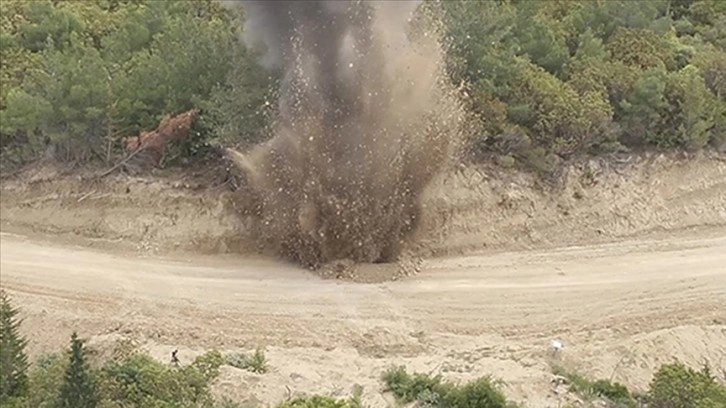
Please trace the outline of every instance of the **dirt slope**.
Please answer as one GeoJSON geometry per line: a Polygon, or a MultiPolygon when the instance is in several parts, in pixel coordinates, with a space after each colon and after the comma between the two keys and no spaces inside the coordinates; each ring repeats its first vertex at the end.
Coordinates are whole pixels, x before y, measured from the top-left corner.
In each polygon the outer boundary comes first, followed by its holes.
{"type": "Polygon", "coordinates": [[[707,359],[713,366],[726,367],[726,230],[717,229],[674,240],[639,241],[547,251],[511,252],[425,261],[421,274],[402,282],[359,284],[320,279],[294,267],[261,260],[233,256],[142,259],[39,241],[5,233],[0,236],[0,266],[3,284],[23,308],[26,322],[22,328],[31,339],[32,354],[64,345],[72,329],[80,329],[84,336],[103,334],[95,343],[126,337],[135,339],[163,360],[174,347],[180,347],[182,360],[189,361],[196,353],[212,347],[229,350],[266,346],[273,372],[261,377],[226,367],[216,387],[219,393],[271,402],[283,399],[291,392],[350,393],[354,384],[363,385],[365,400],[375,407],[386,406],[388,399],[380,393],[379,373],[391,364],[405,364],[416,370],[437,370],[456,380],[492,373],[506,381],[508,394],[534,407],[557,406],[558,396],[550,383],[548,348],[551,338],[561,338],[565,344],[564,363],[593,375],[613,377],[636,387],[645,387],[657,365],[675,358],[697,366],[707,359]]]}
{"type": "MultiPolygon", "coordinates": [[[[654,154],[627,158],[625,163],[593,161],[569,167],[558,188],[539,186],[535,177],[514,171],[502,173],[490,169],[470,167],[440,175],[425,193],[422,226],[408,247],[408,252],[415,256],[461,255],[488,249],[516,249],[547,248],[588,243],[613,242],[633,236],[673,234],[691,228],[726,226],[726,159],[702,156],[685,159],[654,154]]],[[[49,233],[89,245],[107,248],[127,247],[143,254],[193,251],[210,254],[231,253],[255,254],[257,248],[249,229],[230,209],[229,195],[217,181],[168,170],[157,176],[136,177],[114,176],[100,181],[41,167],[0,183],[0,224],[5,231],[49,233]]]]}
{"type": "Polygon", "coordinates": [[[515,172],[499,174],[469,167],[442,177],[430,189],[426,199],[425,224],[417,242],[419,252],[435,255],[465,254],[486,248],[539,248],[613,241],[635,236],[675,233],[693,227],[726,225],[726,160],[722,157],[699,156],[686,159],[655,154],[625,157],[622,164],[611,160],[593,160],[568,167],[558,187],[538,188],[535,178],[515,172]]]}

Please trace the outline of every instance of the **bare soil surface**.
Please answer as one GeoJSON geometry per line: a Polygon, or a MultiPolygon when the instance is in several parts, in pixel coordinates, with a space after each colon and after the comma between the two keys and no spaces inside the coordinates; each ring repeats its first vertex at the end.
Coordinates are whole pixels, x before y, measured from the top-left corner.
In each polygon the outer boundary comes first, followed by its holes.
{"type": "Polygon", "coordinates": [[[265,346],[272,372],[257,376],[225,365],[214,392],[245,402],[271,404],[302,392],[348,396],[357,384],[363,387],[364,401],[373,407],[389,406],[393,399],[381,392],[380,373],[392,365],[405,365],[413,371],[439,372],[456,381],[490,374],[505,381],[505,393],[530,407],[555,407],[574,398],[564,387],[553,384],[550,364],[555,362],[593,377],[612,378],[636,389],[646,389],[655,368],[676,359],[697,367],[708,361],[717,374],[726,369],[726,162],[701,158],[688,165],[656,160],[631,166],[621,173],[577,168],[558,193],[544,193],[525,178],[495,179],[470,170],[440,181],[428,198],[426,223],[410,250],[412,262],[399,265],[347,265],[363,283],[331,279],[241,250],[245,230],[227,211],[220,197],[185,180],[115,179],[101,185],[45,173],[37,180],[3,182],[0,245],[0,281],[21,308],[32,357],[64,347],[73,329],[91,340],[91,346],[102,353],[127,338],[165,362],[176,347],[183,364],[206,350],[248,351],[265,346]],[[561,355],[552,356],[549,343],[556,338],[566,345],[561,355]]]}
{"type": "Polygon", "coordinates": [[[131,338],[164,360],[175,347],[181,347],[181,358],[188,361],[199,352],[212,348],[248,351],[258,346],[266,347],[273,372],[258,377],[226,366],[217,386],[221,394],[273,403],[287,397],[287,391],[349,394],[356,383],[364,387],[366,400],[374,406],[384,406],[391,401],[381,394],[380,373],[390,365],[404,364],[415,370],[443,372],[454,380],[490,374],[505,380],[507,394],[532,406],[555,406],[564,397],[551,385],[549,341],[559,338],[566,344],[560,362],[592,375],[610,377],[638,388],[646,387],[653,369],[675,358],[695,366],[707,361],[714,366],[726,368],[726,231],[721,230],[696,238],[659,241],[638,241],[549,251],[513,252],[425,261],[420,274],[403,282],[361,284],[320,279],[295,267],[246,258],[142,259],[40,242],[5,233],[0,237],[2,282],[23,309],[25,320],[23,329],[30,339],[33,356],[64,344],[72,330],[79,329],[86,336],[103,335],[95,340],[131,338]]]}

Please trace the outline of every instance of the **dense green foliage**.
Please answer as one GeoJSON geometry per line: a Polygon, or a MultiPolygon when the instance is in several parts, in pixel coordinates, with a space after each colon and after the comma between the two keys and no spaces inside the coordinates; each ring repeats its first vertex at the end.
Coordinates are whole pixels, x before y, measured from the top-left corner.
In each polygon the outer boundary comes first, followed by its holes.
{"type": "Polygon", "coordinates": [[[624,385],[602,379],[594,381],[576,373],[568,371],[560,367],[554,367],[554,373],[566,378],[569,384],[569,390],[589,399],[598,398],[608,402],[608,406],[625,408],[645,406],[653,408],[726,408],[726,386],[720,383],[710,372],[708,366],[698,371],[679,363],[662,365],[655,374],[650,386],[650,390],[644,395],[637,399],[624,385]]]}
{"type": "Polygon", "coordinates": [[[329,397],[321,396],[300,397],[277,405],[276,408],[362,408],[363,406],[358,399],[336,399],[329,397]]]}
{"type": "Polygon", "coordinates": [[[568,371],[561,367],[554,367],[552,372],[567,379],[571,391],[588,398],[599,398],[609,402],[614,407],[627,408],[636,406],[635,399],[627,387],[619,383],[603,379],[596,380],[594,381],[577,373],[568,371]]]}
{"type": "Polygon", "coordinates": [[[6,293],[0,289],[0,403],[9,403],[13,400],[26,394],[28,389],[28,379],[27,375],[28,365],[27,355],[25,353],[26,339],[22,337],[19,331],[20,320],[17,318],[18,310],[13,307],[6,293]]]}
{"type": "Polygon", "coordinates": [[[209,384],[218,374],[219,367],[222,363],[222,356],[217,352],[211,352],[199,357],[190,365],[179,368],[164,365],[146,355],[140,354],[133,355],[124,360],[110,363],[103,368],[101,374],[103,389],[104,404],[108,406],[130,405],[141,408],[151,408],[168,406],[181,407],[213,407],[213,401],[209,392],[209,384]]]}
{"type": "Polygon", "coordinates": [[[109,407],[131,406],[141,408],[156,408],[167,407],[190,408],[216,407],[210,393],[209,384],[218,374],[223,359],[218,352],[211,352],[198,357],[192,364],[182,367],[176,367],[165,365],[144,354],[134,354],[105,363],[101,369],[96,370],[78,362],[78,347],[74,346],[69,353],[42,358],[33,368],[30,373],[30,392],[7,407],[28,408],[32,407],[51,408],[69,406],[76,408],[93,406],[98,407],[109,407]]]}
{"type": "Polygon", "coordinates": [[[488,377],[483,377],[462,385],[446,382],[439,375],[435,376],[419,373],[409,374],[404,367],[396,367],[385,372],[382,377],[383,381],[387,388],[400,402],[405,403],[417,402],[418,406],[426,407],[459,408],[502,408],[516,406],[512,402],[508,402],[505,396],[488,377]]]}
{"type": "MultiPolygon", "coordinates": [[[[14,333],[15,342],[4,343],[3,352],[15,357],[2,364],[2,374],[10,379],[3,379],[3,397],[0,401],[0,408],[60,408],[64,407],[83,408],[93,407],[184,408],[224,407],[226,403],[216,406],[209,390],[210,383],[219,375],[219,368],[224,361],[220,352],[212,351],[197,357],[191,364],[181,367],[165,365],[144,354],[119,352],[99,369],[91,368],[83,341],[74,333],[71,339],[71,348],[64,353],[41,357],[26,376],[27,364],[24,352],[26,342],[14,333]]],[[[13,317],[17,311],[11,307],[3,292],[0,307],[0,315],[12,310],[10,331],[17,332],[17,322],[13,317]]]]}
{"type": "Polygon", "coordinates": [[[74,331],[71,338],[71,343],[70,360],[65,372],[64,379],[61,385],[58,408],[95,408],[98,404],[98,395],[95,380],[92,378],[90,369],[87,362],[86,351],[82,340],[77,335],[74,331]]]}
{"type": "MultiPolygon", "coordinates": [[[[572,154],[608,152],[630,147],[689,148],[726,145],[726,2],[715,0],[580,0],[463,2],[428,0],[424,4],[442,19],[448,50],[448,65],[452,82],[463,84],[472,116],[468,134],[474,157],[494,153],[506,163],[519,163],[544,172],[572,154]]],[[[3,161],[11,164],[31,159],[46,151],[63,160],[108,159],[119,145],[119,138],[154,126],[163,115],[197,107],[204,111],[197,136],[184,147],[186,155],[199,152],[208,142],[253,143],[262,140],[274,101],[274,84],[239,40],[244,12],[226,9],[216,0],[165,2],[145,0],[39,0],[35,1],[5,0],[0,3],[0,141],[3,161]]]]}
{"type": "Polygon", "coordinates": [[[62,385],[69,361],[69,357],[67,353],[46,355],[40,358],[29,374],[31,393],[30,391],[24,404],[18,406],[22,407],[54,408],[60,405],[59,392],[62,385]]]}
{"type": "MultiPolygon", "coordinates": [[[[17,162],[33,158],[47,150],[60,160],[85,160],[108,157],[112,148],[118,148],[120,137],[136,134],[140,129],[153,128],[164,114],[180,112],[195,107],[210,111],[210,123],[216,115],[226,120],[236,114],[248,120],[259,107],[266,82],[261,70],[238,44],[240,16],[226,9],[216,0],[165,2],[141,0],[35,1],[8,0],[0,2],[0,77],[3,86],[0,95],[0,145],[4,161],[17,162]],[[225,90],[234,86],[244,86],[244,98],[237,100],[227,96],[225,90]]],[[[241,137],[253,137],[246,133],[220,126],[210,126],[212,130],[201,136],[207,139],[235,132],[241,137]]],[[[259,120],[253,128],[260,129],[259,120]]]]}
{"type": "Polygon", "coordinates": [[[650,405],[654,408],[672,408],[676,407],[693,408],[726,408],[726,386],[719,384],[711,374],[708,368],[698,371],[692,369],[681,364],[669,364],[662,366],[655,375],[650,388],[649,395],[650,405]]]}
{"type": "Polygon", "coordinates": [[[475,152],[499,152],[535,166],[580,152],[606,152],[634,146],[701,148],[707,144],[722,145],[726,139],[726,95],[723,90],[726,77],[726,2],[713,0],[593,1],[511,1],[493,2],[434,2],[442,9],[451,43],[450,64],[453,81],[467,84],[471,107],[477,119],[472,135],[475,152]]]}

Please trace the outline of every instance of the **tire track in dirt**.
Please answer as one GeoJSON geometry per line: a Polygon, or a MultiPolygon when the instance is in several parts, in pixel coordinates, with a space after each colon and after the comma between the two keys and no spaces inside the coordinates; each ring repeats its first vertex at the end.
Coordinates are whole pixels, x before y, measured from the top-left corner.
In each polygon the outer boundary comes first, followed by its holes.
{"type": "Polygon", "coordinates": [[[41,296],[118,308],[126,302],[145,303],[162,308],[193,310],[189,313],[233,315],[306,322],[316,325],[323,321],[345,326],[354,331],[376,324],[394,323],[403,330],[413,331],[423,323],[433,332],[443,329],[477,332],[516,328],[519,333],[542,330],[559,322],[596,328],[607,320],[630,321],[643,320],[654,326],[680,315],[692,315],[691,321],[717,318],[726,296],[726,271],[723,266],[726,238],[713,238],[696,241],[607,245],[594,247],[590,252],[585,248],[551,252],[513,253],[429,261],[421,274],[405,282],[370,285],[362,285],[318,280],[305,272],[286,266],[276,275],[274,263],[239,259],[239,267],[230,259],[221,263],[210,258],[199,264],[166,260],[133,260],[103,253],[24,242],[12,236],[2,235],[3,286],[34,298],[41,296]],[[579,261],[580,255],[588,260],[584,264],[579,261]]]}

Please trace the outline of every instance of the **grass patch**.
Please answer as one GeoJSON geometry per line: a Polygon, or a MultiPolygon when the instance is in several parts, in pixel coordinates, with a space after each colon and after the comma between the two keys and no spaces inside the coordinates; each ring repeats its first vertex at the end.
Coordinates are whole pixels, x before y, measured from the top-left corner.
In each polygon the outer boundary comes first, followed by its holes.
{"type": "Polygon", "coordinates": [[[230,353],[225,356],[225,363],[228,365],[255,373],[260,374],[268,373],[269,368],[265,354],[262,349],[257,348],[253,354],[239,353],[230,353]]]}
{"type": "Polygon", "coordinates": [[[331,397],[315,395],[315,396],[302,397],[298,398],[278,404],[275,408],[363,408],[363,406],[358,398],[342,399],[335,399],[331,397]]]}
{"type": "Polygon", "coordinates": [[[419,407],[464,408],[504,408],[517,407],[514,403],[507,401],[506,397],[498,388],[496,383],[489,377],[482,377],[462,385],[444,381],[440,375],[434,375],[418,373],[411,374],[403,367],[395,367],[388,370],[383,374],[382,379],[386,387],[386,391],[390,391],[400,403],[408,404],[414,402],[419,407]]]}
{"type": "Polygon", "coordinates": [[[603,379],[595,380],[591,380],[577,373],[569,371],[558,365],[553,368],[553,373],[567,379],[569,383],[569,390],[587,399],[592,399],[599,398],[607,401],[615,407],[636,407],[635,399],[627,387],[619,383],[603,379]]]}

